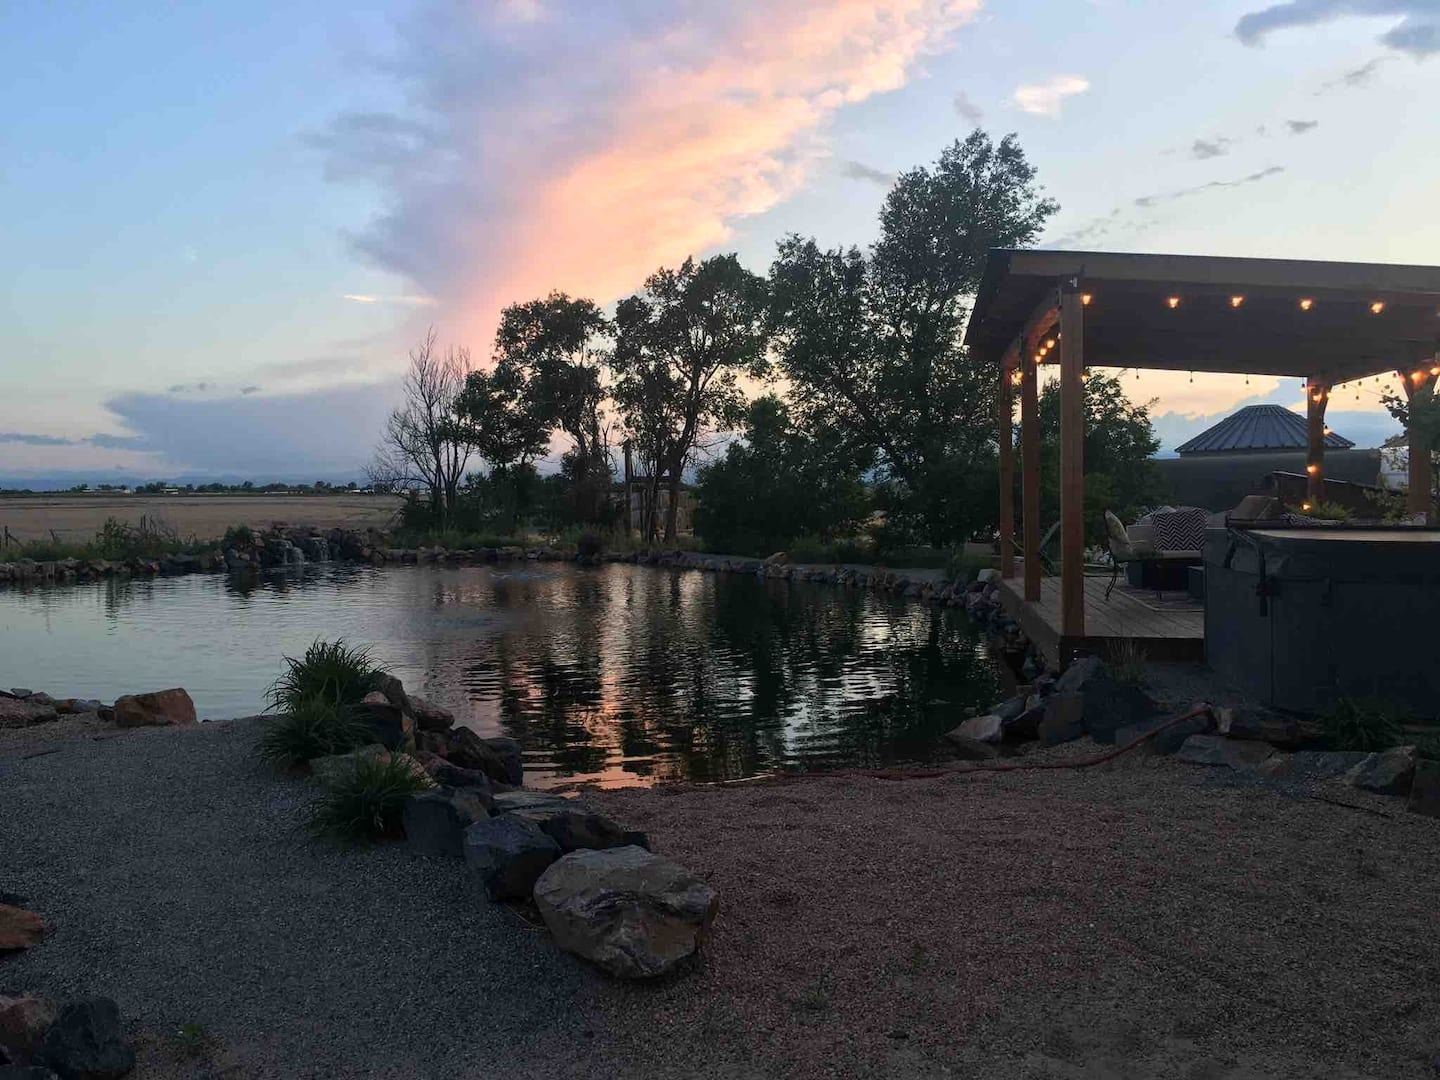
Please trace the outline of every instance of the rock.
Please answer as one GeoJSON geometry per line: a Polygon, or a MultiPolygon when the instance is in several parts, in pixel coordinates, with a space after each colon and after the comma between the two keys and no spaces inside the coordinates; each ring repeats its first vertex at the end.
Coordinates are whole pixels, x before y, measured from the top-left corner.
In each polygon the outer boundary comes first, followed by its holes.
{"type": "Polygon", "coordinates": [[[46,1032],[59,1015],[54,1003],[41,997],[27,995],[14,997],[0,996],[0,1048],[9,1053],[11,1063],[26,1066],[40,1054],[46,1032]]]}
{"type": "Polygon", "coordinates": [[[1162,756],[1176,753],[1190,736],[1208,733],[1213,727],[1213,717],[1206,712],[1174,724],[1174,717],[1155,717],[1118,729],[1114,734],[1114,744],[1121,746],[1129,745],[1152,732],[1159,731],[1148,743],[1149,752],[1162,756]]]}
{"type": "Polygon", "coordinates": [[[1323,741],[1323,733],[1318,723],[1282,716],[1258,706],[1242,705],[1218,708],[1216,712],[1216,724],[1218,732],[1234,739],[1252,741],[1263,741],[1283,750],[1299,750],[1320,745],[1323,741]]]}
{"type": "Polygon", "coordinates": [[[26,727],[55,720],[59,716],[55,707],[9,697],[0,698],[0,729],[26,727]]]}
{"type": "Polygon", "coordinates": [[[12,687],[8,693],[18,699],[26,699],[32,696],[34,692],[28,688],[12,687]]]}
{"type": "Polygon", "coordinates": [[[1072,663],[1055,683],[1056,694],[1083,694],[1082,718],[1085,729],[1099,742],[1113,742],[1119,729],[1140,723],[1154,714],[1155,706],[1139,687],[1119,682],[1112,677],[1099,657],[1086,657],[1072,663]]]}
{"type": "Polygon", "coordinates": [[[172,688],[167,690],[120,696],[113,705],[116,725],[123,728],[143,726],[174,726],[195,724],[197,720],[194,704],[187,691],[182,688],[172,688]]]}
{"type": "Polygon", "coordinates": [[[1188,737],[1181,746],[1176,756],[1177,760],[1190,764],[1228,767],[1237,769],[1258,766],[1273,754],[1273,749],[1265,743],[1230,740],[1218,735],[1195,734],[1188,737]]]}
{"type": "Polygon", "coordinates": [[[560,947],[590,961],[618,978],[646,978],[664,974],[698,949],[718,910],[717,891],[679,865],[632,845],[601,851],[580,851],[565,856],[544,872],[534,888],[535,903],[560,947]]]}
{"type": "Polygon", "coordinates": [[[1004,726],[1004,737],[1010,741],[1029,741],[1039,738],[1039,727],[1046,713],[1044,703],[1037,697],[1036,704],[1031,705],[1012,720],[1006,722],[1004,726]]]}
{"type": "Polygon", "coordinates": [[[103,702],[95,699],[84,699],[69,698],[58,700],[53,704],[58,715],[73,715],[87,713],[97,713],[106,707],[103,702]]]}
{"type": "Polygon", "coordinates": [[[470,825],[489,817],[485,801],[476,789],[454,788],[440,788],[411,795],[405,801],[402,813],[404,832],[411,847],[422,854],[462,858],[464,854],[464,833],[470,825]]]}
{"type": "Polygon", "coordinates": [[[643,833],[630,832],[608,817],[574,801],[568,801],[566,806],[546,806],[515,809],[506,812],[538,825],[565,853],[587,849],[603,849],[631,845],[648,848],[648,840],[643,833]]]}
{"type": "Polygon", "coordinates": [[[448,745],[443,733],[433,731],[415,730],[415,740],[417,751],[424,752],[433,757],[443,757],[448,749],[448,745]]]}
{"type": "Polygon", "coordinates": [[[497,814],[526,809],[555,807],[566,808],[576,805],[576,801],[554,793],[526,790],[519,790],[496,794],[495,799],[495,810],[497,814]]]}
{"type": "Polygon", "coordinates": [[[24,949],[39,943],[43,938],[45,930],[45,921],[40,915],[20,907],[8,904],[0,904],[0,951],[24,949]]]}
{"type": "Polygon", "coordinates": [[[367,725],[377,741],[390,750],[400,750],[413,745],[414,719],[399,705],[395,705],[382,691],[374,691],[366,695],[359,705],[354,707],[355,716],[367,725]]]}
{"type": "Polygon", "coordinates": [[[1414,747],[1406,746],[1370,755],[1351,769],[1345,776],[1345,782],[1351,786],[1383,795],[1407,795],[1411,789],[1416,766],[1416,752],[1414,747]]]}
{"type": "Polygon", "coordinates": [[[996,744],[1002,741],[1004,734],[1004,726],[1001,717],[992,713],[967,720],[955,729],[955,734],[983,743],[996,744]]]}
{"type": "Polygon", "coordinates": [[[1000,751],[995,745],[977,740],[963,734],[957,729],[946,734],[945,738],[955,756],[963,760],[972,760],[976,761],[989,760],[999,756],[1000,751]]]}
{"type": "MultiPolygon", "coordinates": [[[[1276,754],[1273,760],[1266,762],[1265,775],[1304,781],[1328,780],[1342,777],[1372,755],[1363,751],[1298,751],[1290,754],[1276,754]]],[[[1268,745],[1248,741],[1239,741],[1234,744],[1247,746],[1268,745]]]]}
{"type": "Polygon", "coordinates": [[[336,780],[350,772],[360,757],[388,757],[388,753],[383,745],[377,743],[360,747],[349,752],[312,759],[308,762],[312,775],[322,784],[328,787],[333,786],[336,780]]]}
{"type": "Polygon", "coordinates": [[[486,802],[488,810],[495,794],[493,784],[488,775],[481,771],[462,767],[441,759],[436,765],[427,768],[433,778],[440,784],[447,787],[475,789],[486,802]]]}
{"type": "Polygon", "coordinates": [[[42,1053],[43,1062],[66,1080],[106,1080],[123,1076],[134,1067],[135,1053],[122,1037],[118,1006],[111,998],[96,997],[69,1002],[61,1006],[58,1017],[45,1036],[42,1053]]]}
{"type": "Polygon", "coordinates": [[[418,696],[409,696],[410,709],[418,732],[435,733],[446,731],[454,725],[455,718],[453,713],[418,696]]]}
{"type": "Polygon", "coordinates": [[[1079,693],[1084,692],[1091,680],[1105,676],[1104,663],[1097,657],[1084,657],[1071,663],[1059,677],[1055,684],[1054,690],[1058,693],[1079,693]]]}
{"type": "Polygon", "coordinates": [[[1038,723],[1037,734],[1043,745],[1051,746],[1070,741],[1079,737],[1084,733],[1084,695],[1073,692],[1057,692],[1046,698],[1044,705],[1044,718],[1038,723]]]}
{"type": "Polygon", "coordinates": [[[1440,761],[1421,759],[1417,760],[1408,801],[1408,809],[1412,812],[1440,819],[1440,761]]]}
{"type": "Polygon", "coordinates": [[[513,814],[505,814],[472,824],[464,833],[463,850],[466,863],[478,876],[489,895],[496,900],[529,898],[537,880],[560,855],[559,846],[537,825],[513,814]]]}
{"type": "Polygon", "coordinates": [[[500,758],[506,773],[503,782],[519,787],[523,784],[524,766],[520,744],[516,740],[506,737],[493,737],[483,740],[500,758]]]}
{"type": "Polygon", "coordinates": [[[57,704],[56,700],[50,694],[43,692],[34,692],[27,697],[30,703],[53,707],[57,704]]]}
{"type": "Polygon", "coordinates": [[[50,1069],[40,1065],[11,1065],[9,1066],[0,1066],[0,1080],[60,1080],[59,1076],[50,1069]]]}
{"type": "Polygon", "coordinates": [[[510,771],[501,755],[474,731],[464,727],[458,727],[446,732],[446,750],[444,754],[452,763],[468,768],[481,770],[494,780],[509,784],[510,771]]]}
{"type": "Polygon", "coordinates": [[[1020,716],[1027,709],[1027,697],[1021,694],[991,707],[989,712],[997,717],[1003,722],[1010,722],[1020,716]]]}

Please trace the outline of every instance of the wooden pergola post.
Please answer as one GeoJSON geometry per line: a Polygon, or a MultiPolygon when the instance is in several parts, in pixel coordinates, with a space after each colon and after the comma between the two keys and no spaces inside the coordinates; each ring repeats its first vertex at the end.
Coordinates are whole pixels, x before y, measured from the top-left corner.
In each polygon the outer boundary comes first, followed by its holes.
{"type": "MultiPolygon", "coordinates": [[[[1433,477],[1429,449],[1422,444],[1412,421],[1407,432],[1408,440],[1408,476],[1407,511],[1412,517],[1419,515],[1427,525],[1430,519],[1433,477]]],[[[1405,372],[1401,371],[1396,373],[1405,391],[1407,401],[1413,401],[1414,392],[1424,385],[1427,380],[1423,375],[1419,381],[1415,381],[1405,372]]]]}
{"type": "Polygon", "coordinates": [[[1317,376],[1313,376],[1308,380],[1307,395],[1307,501],[1312,507],[1324,500],[1325,488],[1324,455],[1325,429],[1324,418],[1330,395],[1331,385],[1317,376]]]}
{"type": "Polygon", "coordinates": [[[1060,287],[1060,330],[1058,343],[1060,351],[1061,443],[1061,635],[1079,637],[1085,634],[1084,588],[1084,477],[1083,449],[1084,427],[1084,317],[1079,277],[1065,280],[1060,287]]]}
{"type": "Polygon", "coordinates": [[[1021,428],[1023,545],[1024,599],[1038,602],[1041,598],[1041,578],[1040,543],[1042,528],[1040,517],[1040,438],[1038,408],[1038,372],[1034,357],[1034,342],[1027,336],[1022,341],[1020,360],[1021,379],[1021,428]]]}
{"type": "Polygon", "coordinates": [[[1015,577],[1014,536],[1014,480],[1013,413],[1014,401],[1012,377],[1017,350],[1012,347],[1001,361],[997,400],[1000,503],[999,536],[1000,570],[1001,578],[1008,579],[1015,577]]]}

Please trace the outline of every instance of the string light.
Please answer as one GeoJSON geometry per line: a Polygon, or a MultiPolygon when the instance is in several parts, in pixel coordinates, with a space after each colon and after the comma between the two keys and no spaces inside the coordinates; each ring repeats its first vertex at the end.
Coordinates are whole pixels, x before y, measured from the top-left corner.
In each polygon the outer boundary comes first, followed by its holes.
{"type": "Polygon", "coordinates": [[[1430,374],[1433,376],[1440,376],[1440,366],[1433,366],[1430,370],[1430,374]]]}
{"type": "Polygon", "coordinates": [[[1318,473],[1318,465],[1311,463],[1306,465],[1306,472],[1311,475],[1314,475],[1318,473]]]}
{"type": "Polygon", "coordinates": [[[1245,297],[1240,295],[1230,297],[1230,304],[1232,308],[1239,308],[1244,303],[1245,297]]]}
{"type": "Polygon", "coordinates": [[[1046,351],[1055,347],[1056,342],[1057,338],[1050,338],[1045,342],[1046,351]]]}
{"type": "Polygon", "coordinates": [[[1093,298],[1093,295],[1088,293],[1081,296],[1082,306],[1089,306],[1093,298]]]}
{"type": "Polygon", "coordinates": [[[1384,311],[1386,304],[1382,301],[1375,301],[1371,303],[1370,308],[1372,314],[1380,314],[1384,311]]]}
{"type": "Polygon", "coordinates": [[[1420,383],[1424,380],[1425,374],[1423,371],[1418,370],[1413,372],[1411,376],[1412,381],[1418,385],[1420,383]]]}
{"type": "Polygon", "coordinates": [[[1312,298],[1302,298],[1299,302],[1299,306],[1302,311],[1310,311],[1314,302],[1312,298]]]}
{"type": "Polygon", "coordinates": [[[1306,512],[1311,511],[1311,504],[1308,502],[1304,502],[1302,505],[1302,510],[1306,512]]]}
{"type": "Polygon", "coordinates": [[[1180,303],[1180,298],[1176,296],[1167,298],[1167,304],[1172,309],[1177,309],[1180,303]]]}

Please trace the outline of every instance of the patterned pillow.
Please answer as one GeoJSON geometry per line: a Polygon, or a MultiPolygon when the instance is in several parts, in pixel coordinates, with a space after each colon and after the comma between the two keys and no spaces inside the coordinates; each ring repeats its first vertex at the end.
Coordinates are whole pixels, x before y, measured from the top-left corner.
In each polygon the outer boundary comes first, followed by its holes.
{"type": "Polygon", "coordinates": [[[1203,547],[1207,513],[1200,508],[1181,508],[1165,514],[1157,514],[1154,521],[1155,531],[1154,544],[1159,551],[1183,551],[1198,550],[1203,547]]]}

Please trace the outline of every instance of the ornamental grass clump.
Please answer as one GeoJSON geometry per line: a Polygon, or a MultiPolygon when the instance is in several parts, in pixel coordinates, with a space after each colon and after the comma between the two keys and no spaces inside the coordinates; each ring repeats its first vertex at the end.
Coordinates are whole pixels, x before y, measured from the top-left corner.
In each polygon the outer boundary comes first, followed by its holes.
{"type": "Polygon", "coordinates": [[[257,752],[262,761],[281,769],[299,768],[312,759],[342,753],[373,741],[373,733],[367,724],[346,707],[337,706],[332,700],[313,696],[299,700],[285,712],[265,721],[257,743],[257,752]]]}
{"type": "Polygon", "coordinates": [[[1326,741],[1332,750],[1347,751],[1383,751],[1399,744],[1403,735],[1403,726],[1395,709],[1385,702],[1359,699],[1344,698],[1322,715],[1321,720],[1326,741]]]}
{"type": "Polygon", "coordinates": [[[353,766],[336,776],[317,805],[312,818],[312,825],[320,834],[337,839],[357,841],[394,837],[400,835],[402,811],[406,800],[410,795],[433,788],[434,783],[408,754],[357,755],[353,766]]]}
{"type": "Polygon", "coordinates": [[[309,698],[332,702],[341,710],[360,703],[366,695],[376,689],[384,673],[374,662],[366,648],[348,646],[341,638],[331,643],[318,638],[306,650],[301,658],[284,657],[286,670],[267,692],[271,710],[290,714],[309,698]]]}

